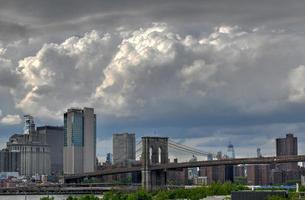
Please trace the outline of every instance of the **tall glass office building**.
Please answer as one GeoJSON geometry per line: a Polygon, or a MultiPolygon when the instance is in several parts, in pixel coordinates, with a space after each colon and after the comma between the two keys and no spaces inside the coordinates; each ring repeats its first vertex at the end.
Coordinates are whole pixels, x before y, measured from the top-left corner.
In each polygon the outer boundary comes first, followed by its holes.
{"type": "Polygon", "coordinates": [[[96,167],[96,116],[93,108],[86,108],[82,109],[70,108],[64,115],[64,174],[76,174],[81,173],[94,172],[96,167]]]}

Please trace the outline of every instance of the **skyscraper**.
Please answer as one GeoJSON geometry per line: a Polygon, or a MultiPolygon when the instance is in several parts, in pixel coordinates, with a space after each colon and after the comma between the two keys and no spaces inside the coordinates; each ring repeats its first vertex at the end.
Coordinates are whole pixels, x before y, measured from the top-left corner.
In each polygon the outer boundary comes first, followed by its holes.
{"type": "MultiPolygon", "coordinates": [[[[276,156],[281,156],[294,155],[298,155],[298,144],[297,137],[294,137],[293,134],[289,133],[291,134],[286,134],[286,138],[277,138],[276,141],[276,156]]],[[[287,171],[288,170],[297,170],[298,166],[297,168],[298,164],[296,163],[288,163],[286,164],[279,164],[278,166],[282,169],[287,171]]]]}
{"type": "Polygon", "coordinates": [[[111,153],[107,153],[106,158],[106,162],[108,165],[112,165],[112,164],[113,160],[112,162],[113,158],[113,157],[111,153]]]}
{"type": "Polygon", "coordinates": [[[294,155],[298,155],[298,144],[297,137],[294,137],[293,134],[289,133],[290,134],[286,134],[286,138],[277,138],[276,141],[276,155],[279,156],[294,155]]]}
{"type": "Polygon", "coordinates": [[[228,158],[234,159],[235,157],[235,152],[233,144],[229,143],[228,147],[227,148],[227,154],[228,158]]]}
{"type": "MultiPolygon", "coordinates": [[[[290,134],[286,134],[286,138],[277,138],[276,141],[276,156],[283,156],[294,155],[298,155],[298,142],[297,137],[294,137],[293,134],[289,133],[290,134]]],[[[299,178],[298,167],[298,163],[296,162],[292,163],[289,163],[277,164],[277,168],[284,171],[284,176],[286,180],[290,180],[299,178]]]]}
{"type": "Polygon", "coordinates": [[[94,172],[96,168],[96,116],[93,108],[83,108],[85,109],[70,108],[64,115],[64,174],[76,174],[81,173],[94,172]]]}
{"type": "Polygon", "coordinates": [[[113,134],[113,163],[115,164],[126,161],[127,160],[135,160],[135,148],[136,150],[135,141],[135,134],[131,133],[123,133],[119,134],[113,134]]]}
{"type": "Polygon", "coordinates": [[[45,134],[46,136],[46,141],[49,146],[50,150],[51,166],[51,172],[52,174],[56,174],[58,175],[63,173],[63,157],[64,137],[64,129],[61,125],[61,127],[55,126],[40,126],[42,127],[37,127],[37,132],[40,134],[45,134]]]}
{"type": "Polygon", "coordinates": [[[207,156],[207,160],[209,161],[213,160],[213,154],[209,153],[207,156]]]}
{"type": "Polygon", "coordinates": [[[260,158],[262,157],[261,149],[259,148],[257,148],[257,157],[260,158]]]}

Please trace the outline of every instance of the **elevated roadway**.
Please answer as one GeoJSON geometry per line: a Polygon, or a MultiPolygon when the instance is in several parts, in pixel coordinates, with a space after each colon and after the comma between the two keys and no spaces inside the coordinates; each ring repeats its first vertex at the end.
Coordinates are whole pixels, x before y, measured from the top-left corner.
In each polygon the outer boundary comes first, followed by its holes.
{"type": "MultiPolygon", "coordinates": [[[[203,161],[185,162],[179,163],[157,164],[151,165],[148,169],[152,171],[159,170],[172,170],[186,168],[200,167],[219,166],[223,165],[256,164],[274,164],[278,163],[301,162],[305,162],[305,155],[297,155],[293,156],[285,156],[275,157],[247,158],[225,159],[219,160],[203,161]]],[[[124,173],[139,172],[143,169],[141,165],[138,165],[133,167],[124,167],[112,168],[91,173],[78,174],[74,175],[68,175],[64,176],[65,182],[73,182],[78,179],[95,177],[99,177],[107,175],[124,174],[124,173]]]]}

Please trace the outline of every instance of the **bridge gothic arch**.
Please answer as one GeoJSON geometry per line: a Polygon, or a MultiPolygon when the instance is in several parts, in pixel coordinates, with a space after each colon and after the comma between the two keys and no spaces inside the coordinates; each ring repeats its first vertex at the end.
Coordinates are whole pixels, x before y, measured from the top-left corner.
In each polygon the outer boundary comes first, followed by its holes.
{"type": "Polygon", "coordinates": [[[153,190],[164,187],[165,184],[166,186],[166,172],[163,170],[158,170],[152,171],[150,168],[151,165],[162,164],[167,164],[168,162],[168,138],[166,137],[142,137],[142,154],[141,158],[142,164],[142,184],[146,190],[153,190]]]}

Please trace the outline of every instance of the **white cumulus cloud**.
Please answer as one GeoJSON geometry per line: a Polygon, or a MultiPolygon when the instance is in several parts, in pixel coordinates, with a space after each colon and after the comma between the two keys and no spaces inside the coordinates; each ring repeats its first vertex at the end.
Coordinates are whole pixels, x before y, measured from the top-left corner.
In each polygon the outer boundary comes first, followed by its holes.
{"type": "Polygon", "coordinates": [[[290,91],[289,100],[293,102],[304,102],[305,100],[305,66],[303,65],[301,65],[296,68],[291,70],[289,77],[290,91]]]}
{"type": "Polygon", "coordinates": [[[21,119],[19,115],[9,115],[11,114],[4,116],[0,121],[2,124],[11,125],[20,124],[22,120],[21,119]]]}
{"type": "Polygon", "coordinates": [[[166,24],[153,24],[152,26],[121,32],[119,29],[110,33],[103,33],[96,31],[91,31],[80,37],[71,37],[59,44],[51,43],[46,44],[33,56],[20,60],[17,70],[19,79],[24,82],[12,91],[17,107],[38,117],[61,119],[63,113],[68,107],[77,106],[93,106],[98,112],[103,114],[105,121],[109,117],[123,118],[127,117],[136,121],[140,119],[166,118],[189,116],[200,113],[206,116],[219,116],[226,115],[224,110],[233,111],[239,115],[247,115],[271,112],[280,108],[287,103],[291,89],[291,85],[287,84],[287,78],[292,66],[300,64],[305,44],[303,37],[296,35],[290,35],[283,32],[268,32],[263,29],[255,30],[246,30],[236,26],[221,26],[214,29],[209,35],[201,37],[180,34],[174,31],[166,24]],[[295,54],[288,53],[292,47],[298,50],[295,54]]]}
{"type": "Polygon", "coordinates": [[[13,92],[17,102],[17,107],[28,113],[32,113],[36,116],[43,116],[51,118],[58,118],[62,116],[63,111],[67,108],[72,106],[85,105],[89,104],[92,91],[94,91],[100,81],[103,77],[102,71],[107,65],[112,55],[112,49],[114,49],[115,42],[109,34],[100,34],[96,31],[87,32],[83,37],[73,37],[69,38],[60,44],[46,44],[39,50],[35,56],[25,58],[19,61],[18,71],[21,78],[25,84],[13,92]]]}

